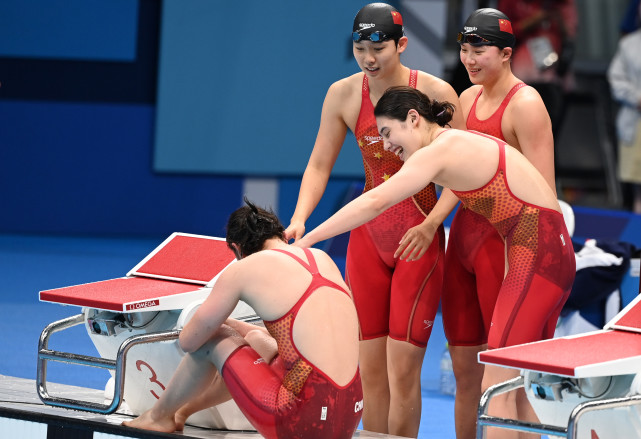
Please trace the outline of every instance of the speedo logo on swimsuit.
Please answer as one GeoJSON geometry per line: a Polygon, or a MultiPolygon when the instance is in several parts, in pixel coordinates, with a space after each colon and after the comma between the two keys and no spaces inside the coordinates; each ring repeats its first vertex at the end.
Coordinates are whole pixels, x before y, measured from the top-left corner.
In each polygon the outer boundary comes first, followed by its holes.
{"type": "Polygon", "coordinates": [[[355,402],[354,412],[357,413],[362,410],[363,410],[363,400],[362,400],[355,402]]]}
{"type": "Polygon", "coordinates": [[[368,145],[371,145],[378,142],[382,141],[382,136],[364,136],[364,138],[368,143],[368,145]]]}
{"type": "Polygon", "coordinates": [[[375,23],[359,23],[359,28],[362,30],[369,29],[375,27],[375,23]]]}
{"type": "Polygon", "coordinates": [[[563,233],[562,235],[561,233],[560,238],[562,242],[563,247],[564,246],[566,245],[564,237],[563,233]]]}

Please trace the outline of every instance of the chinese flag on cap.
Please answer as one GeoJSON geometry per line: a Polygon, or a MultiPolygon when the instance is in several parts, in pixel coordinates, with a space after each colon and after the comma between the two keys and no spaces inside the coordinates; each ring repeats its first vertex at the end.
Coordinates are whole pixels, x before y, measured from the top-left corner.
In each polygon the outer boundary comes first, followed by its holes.
{"type": "Polygon", "coordinates": [[[510,21],[505,19],[499,19],[499,27],[500,31],[505,32],[512,34],[513,34],[512,26],[510,21]]]}
{"type": "Polygon", "coordinates": [[[394,24],[399,25],[403,25],[402,17],[400,13],[396,11],[392,11],[391,13],[392,15],[394,24]]]}

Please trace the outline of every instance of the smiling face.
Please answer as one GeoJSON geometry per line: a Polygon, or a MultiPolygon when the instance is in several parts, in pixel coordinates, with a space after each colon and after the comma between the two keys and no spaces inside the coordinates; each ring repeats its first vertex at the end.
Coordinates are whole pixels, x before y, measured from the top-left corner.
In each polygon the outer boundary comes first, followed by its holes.
{"type": "Polygon", "coordinates": [[[398,156],[400,160],[405,161],[415,152],[420,148],[421,144],[420,138],[417,136],[418,132],[414,128],[416,119],[418,115],[414,110],[410,110],[406,121],[402,121],[384,116],[380,116],[376,118],[378,128],[383,140],[385,150],[393,153],[398,156]]]}
{"type": "Polygon", "coordinates": [[[467,43],[460,44],[460,60],[465,67],[468,73],[470,81],[474,84],[483,84],[495,78],[501,73],[505,63],[509,63],[509,59],[511,55],[511,48],[498,49],[498,47],[486,45],[480,46],[473,46],[467,43]]]}
{"type": "Polygon", "coordinates": [[[402,37],[399,41],[398,45],[392,40],[388,40],[380,42],[374,42],[367,40],[363,40],[353,43],[353,54],[359,66],[366,75],[371,78],[379,77],[397,66],[400,62],[399,56],[405,49],[407,42],[407,37],[402,37]]]}

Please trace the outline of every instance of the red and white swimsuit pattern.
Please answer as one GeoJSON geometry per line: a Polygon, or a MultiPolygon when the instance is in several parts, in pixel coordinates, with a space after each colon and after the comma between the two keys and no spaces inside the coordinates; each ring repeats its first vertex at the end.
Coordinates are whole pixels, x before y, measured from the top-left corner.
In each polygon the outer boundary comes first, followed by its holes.
{"type": "MultiPolygon", "coordinates": [[[[351,231],[346,260],[346,280],[352,292],[358,313],[362,340],[386,336],[422,347],[426,346],[429,338],[441,295],[444,254],[444,229],[440,227],[429,249],[421,259],[411,262],[401,261],[393,257],[401,239],[407,230],[423,222],[437,201],[437,197],[434,185],[430,184],[425,189],[393,206],[374,219],[351,231]]],[[[363,80],[361,108],[355,130],[355,134],[363,159],[365,174],[365,192],[381,184],[399,170],[403,163],[396,155],[384,150],[382,138],[378,132],[372,103],[369,96],[368,78],[364,75],[363,80]]],[[[411,70],[409,85],[415,88],[417,81],[417,71],[411,70]]]]}
{"type": "Polygon", "coordinates": [[[506,142],[480,133],[475,134],[497,141],[499,155],[499,165],[493,178],[481,188],[468,191],[453,191],[467,208],[483,216],[498,232],[504,240],[508,263],[508,269],[497,298],[488,338],[488,348],[497,348],[552,338],[559,314],[571,290],[576,271],[574,250],[562,214],[558,211],[524,202],[513,194],[509,187],[506,173],[505,158],[506,142]]]}
{"type": "MultiPolygon", "coordinates": [[[[449,344],[455,346],[478,346],[486,343],[496,302],[504,277],[504,242],[494,227],[482,216],[462,205],[457,211],[451,225],[445,260],[445,266],[443,295],[441,304],[444,329],[449,344]]],[[[503,114],[514,94],[527,84],[521,82],[515,85],[507,94],[496,111],[487,119],[481,120],[476,117],[476,106],[483,89],[479,91],[470,110],[466,122],[467,129],[485,133],[505,141],[501,128],[503,114]]]]}
{"type": "Polygon", "coordinates": [[[294,259],[310,272],[312,279],[307,289],[291,310],[275,321],[264,321],[265,326],[278,343],[278,354],[271,364],[266,364],[253,348],[244,345],[232,353],[222,368],[222,376],[234,400],[250,422],[265,439],[351,439],[362,417],[363,399],[361,380],[358,368],[351,382],[341,387],[303,356],[298,350],[293,339],[293,328],[298,312],[307,299],[321,287],[328,286],[349,295],[343,288],[322,276],[310,250],[304,249],[308,262],[289,252],[277,249],[272,249],[294,259]]]}

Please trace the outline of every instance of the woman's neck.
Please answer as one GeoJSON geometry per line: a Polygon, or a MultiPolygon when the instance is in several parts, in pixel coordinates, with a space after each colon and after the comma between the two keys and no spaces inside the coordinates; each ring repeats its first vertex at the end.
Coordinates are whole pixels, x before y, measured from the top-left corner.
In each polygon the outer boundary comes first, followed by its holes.
{"type": "Polygon", "coordinates": [[[387,89],[393,86],[405,85],[409,85],[410,69],[400,63],[394,71],[382,78],[368,78],[368,82],[370,91],[370,98],[373,102],[378,100],[387,89]]]}
{"type": "Polygon", "coordinates": [[[266,240],[263,245],[262,250],[268,250],[276,248],[284,248],[289,247],[287,243],[281,239],[277,238],[274,237],[266,240]]]}
{"type": "Polygon", "coordinates": [[[501,73],[498,77],[491,81],[482,84],[483,88],[483,93],[487,99],[491,100],[494,99],[503,99],[505,96],[513,86],[521,81],[513,75],[509,69],[501,73]]]}
{"type": "Polygon", "coordinates": [[[442,127],[435,123],[429,122],[427,126],[425,138],[425,146],[430,145],[442,132],[446,130],[446,128],[442,127]]]}

